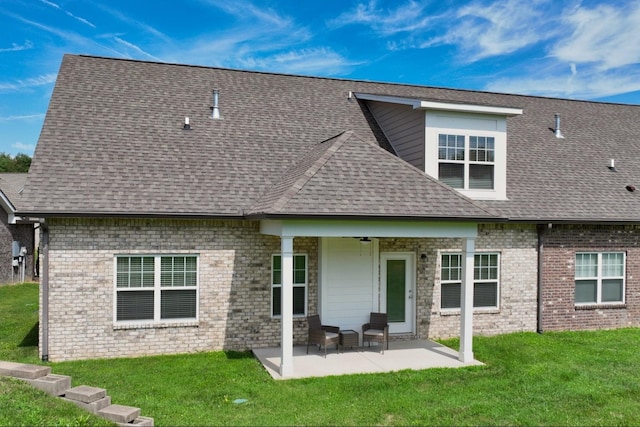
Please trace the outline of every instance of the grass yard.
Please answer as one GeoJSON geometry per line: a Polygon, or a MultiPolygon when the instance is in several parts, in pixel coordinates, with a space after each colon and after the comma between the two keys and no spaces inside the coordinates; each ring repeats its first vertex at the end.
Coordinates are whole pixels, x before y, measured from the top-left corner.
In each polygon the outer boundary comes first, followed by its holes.
{"type": "MultiPolygon", "coordinates": [[[[456,369],[441,369],[280,381],[274,381],[249,353],[218,352],[130,359],[81,361],[49,364],[55,373],[71,375],[75,385],[86,384],[107,389],[114,402],[142,408],[143,415],[154,417],[156,425],[421,425],[547,425],[555,426],[614,425],[640,426],[640,329],[623,329],[612,331],[549,333],[523,333],[473,339],[476,358],[485,362],[487,366],[456,369]],[[237,399],[247,399],[246,403],[233,403],[237,399]]],[[[32,331],[37,321],[37,285],[0,287],[0,359],[37,363],[36,335],[32,331]]],[[[24,403],[20,400],[5,401],[0,395],[0,418],[0,425],[19,425],[21,420],[10,417],[24,403]]],[[[61,415],[53,415],[42,424],[60,424],[61,415]]],[[[455,347],[458,343],[453,339],[445,344],[455,347]]]]}

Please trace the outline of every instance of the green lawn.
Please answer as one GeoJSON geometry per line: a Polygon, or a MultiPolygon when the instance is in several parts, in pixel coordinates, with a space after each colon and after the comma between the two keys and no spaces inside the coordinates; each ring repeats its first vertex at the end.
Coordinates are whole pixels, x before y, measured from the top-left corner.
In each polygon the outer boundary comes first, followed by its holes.
{"type": "MultiPolygon", "coordinates": [[[[154,417],[156,425],[516,425],[623,425],[640,426],[640,329],[622,329],[613,331],[552,333],[524,333],[474,339],[475,357],[485,362],[487,366],[458,369],[439,369],[281,381],[274,381],[249,353],[220,352],[127,359],[51,363],[54,372],[73,376],[74,385],[84,384],[106,388],[115,403],[141,407],[143,415],[154,417]],[[246,403],[233,403],[237,399],[247,399],[246,403]]],[[[37,356],[32,329],[37,320],[37,288],[32,285],[0,287],[0,359],[35,363],[37,356]]],[[[14,425],[20,420],[0,416],[0,425],[14,425]]],[[[12,406],[7,412],[0,393],[0,413],[13,413],[12,406]]],[[[55,425],[60,419],[52,415],[48,422],[55,425]]],[[[456,346],[457,341],[448,341],[447,345],[456,346]]]]}

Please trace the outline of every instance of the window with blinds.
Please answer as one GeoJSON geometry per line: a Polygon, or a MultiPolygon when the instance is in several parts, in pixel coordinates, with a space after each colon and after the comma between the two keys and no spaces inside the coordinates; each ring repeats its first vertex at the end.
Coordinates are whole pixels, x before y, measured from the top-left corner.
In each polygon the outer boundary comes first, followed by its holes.
{"type": "Polygon", "coordinates": [[[115,318],[116,322],[127,321],[162,321],[180,319],[197,319],[198,281],[198,257],[194,255],[172,255],[136,256],[116,256],[116,309],[115,318]]]}
{"type": "MultiPolygon", "coordinates": [[[[473,306],[476,308],[498,308],[499,283],[499,253],[479,253],[474,255],[474,287],[473,306]]],[[[460,309],[462,269],[462,255],[458,253],[446,253],[441,255],[441,309],[460,309]]]]}
{"type": "Polygon", "coordinates": [[[495,186],[495,138],[487,136],[463,135],[439,134],[438,139],[438,179],[453,188],[477,190],[493,190],[495,186]]]}
{"type": "MultiPolygon", "coordinates": [[[[293,316],[302,316],[306,315],[307,273],[307,256],[303,254],[293,254],[293,316]]],[[[281,255],[276,254],[272,256],[272,316],[277,317],[282,315],[282,262],[281,255]]]]}
{"type": "Polygon", "coordinates": [[[575,305],[588,304],[601,304],[624,303],[625,283],[625,252],[605,252],[603,253],[576,253],[575,272],[575,305]]]}

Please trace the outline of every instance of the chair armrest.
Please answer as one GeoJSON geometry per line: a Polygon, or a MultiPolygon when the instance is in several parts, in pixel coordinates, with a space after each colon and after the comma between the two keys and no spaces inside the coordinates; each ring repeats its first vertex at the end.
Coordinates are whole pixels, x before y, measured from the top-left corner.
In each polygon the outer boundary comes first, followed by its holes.
{"type": "Polygon", "coordinates": [[[371,329],[371,324],[369,323],[365,323],[367,324],[363,324],[362,329],[363,332],[367,330],[371,329]]]}
{"type": "Polygon", "coordinates": [[[309,331],[309,338],[310,342],[315,343],[323,342],[326,336],[325,331],[321,329],[314,329],[309,331]]]}
{"type": "Polygon", "coordinates": [[[326,325],[322,325],[322,330],[324,331],[336,333],[339,333],[340,329],[339,327],[335,326],[326,325]]]}

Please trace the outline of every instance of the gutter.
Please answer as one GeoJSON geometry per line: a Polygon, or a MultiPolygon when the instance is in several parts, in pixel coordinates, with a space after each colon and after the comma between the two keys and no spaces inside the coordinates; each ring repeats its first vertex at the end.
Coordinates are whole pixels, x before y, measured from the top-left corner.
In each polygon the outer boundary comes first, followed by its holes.
{"type": "Polygon", "coordinates": [[[42,250],[40,254],[42,261],[41,283],[42,301],[42,308],[40,322],[42,332],[41,341],[41,357],[43,362],[48,362],[49,356],[48,354],[49,334],[48,328],[49,324],[49,232],[48,227],[43,225],[41,228],[41,242],[42,250]]]}

